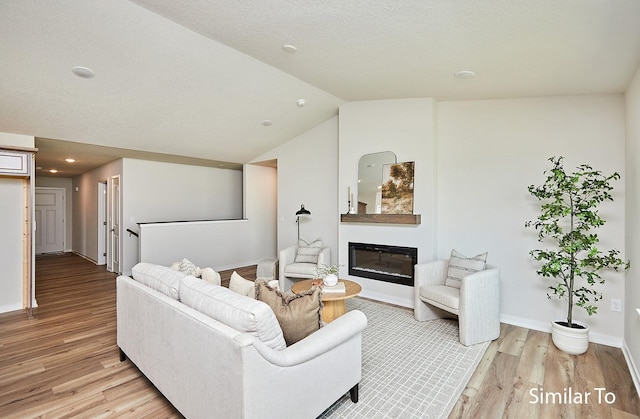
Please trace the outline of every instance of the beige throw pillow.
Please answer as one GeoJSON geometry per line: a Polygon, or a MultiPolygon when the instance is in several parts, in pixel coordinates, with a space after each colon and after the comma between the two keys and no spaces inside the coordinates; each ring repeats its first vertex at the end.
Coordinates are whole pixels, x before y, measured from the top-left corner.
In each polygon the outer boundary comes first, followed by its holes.
{"type": "Polygon", "coordinates": [[[213,269],[211,268],[204,268],[201,272],[201,278],[206,281],[215,285],[221,285],[221,279],[220,274],[213,269]]]}
{"type": "Polygon", "coordinates": [[[321,291],[321,287],[313,287],[309,290],[301,293],[286,296],[278,290],[270,287],[264,280],[257,280],[255,289],[256,291],[256,299],[264,302],[271,307],[282,330],[287,347],[303,339],[307,336],[316,331],[322,326],[321,317],[322,310],[321,291]]]}
{"type": "Polygon", "coordinates": [[[484,270],[486,265],[487,252],[468,258],[458,252],[454,249],[451,253],[445,285],[456,288],[460,288],[461,286],[462,278],[476,272],[484,270]]]}
{"type": "Polygon", "coordinates": [[[254,299],[256,298],[255,286],[255,282],[248,280],[244,278],[235,271],[234,271],[230,278],[229,289],[239,294],[247,296],[254,299]]]}

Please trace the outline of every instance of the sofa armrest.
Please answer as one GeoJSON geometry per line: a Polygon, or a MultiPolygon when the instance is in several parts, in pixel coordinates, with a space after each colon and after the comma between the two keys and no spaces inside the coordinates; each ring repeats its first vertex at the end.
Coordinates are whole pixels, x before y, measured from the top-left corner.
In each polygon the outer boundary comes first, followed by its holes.
{"type": "Polygon", "coordinates": [[[300,341],[280,351],[271,348],[265,345],[253,336],[246,334],[236,336],[235,340],[242,346],[254,346],[257,352],[267,361],[280,367],[291,367],[311,360],[339,346],[354,336],[360,334],[367,324],[367,317],[360,310],[351,310],[300,341]]]}
{"type": "Polygon", "coordinates": [[[447,276],[448,264],[448,260],[439,260],[437,261],[415,265],[414,269],[414,283],[416,290],[420,287],[426,285],[444,285],[447,276]]]}

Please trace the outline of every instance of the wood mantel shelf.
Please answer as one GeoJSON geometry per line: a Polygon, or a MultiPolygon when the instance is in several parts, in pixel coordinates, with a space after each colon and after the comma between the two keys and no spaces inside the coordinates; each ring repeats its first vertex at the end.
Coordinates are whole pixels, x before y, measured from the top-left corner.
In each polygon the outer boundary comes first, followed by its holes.
{"type": "Polygon", "coordinates": [[[346,223],[364,223],[387,224],[409,224],[416,225],[421,223],[421,214],[341,214],[341,222],[346,223]]]}

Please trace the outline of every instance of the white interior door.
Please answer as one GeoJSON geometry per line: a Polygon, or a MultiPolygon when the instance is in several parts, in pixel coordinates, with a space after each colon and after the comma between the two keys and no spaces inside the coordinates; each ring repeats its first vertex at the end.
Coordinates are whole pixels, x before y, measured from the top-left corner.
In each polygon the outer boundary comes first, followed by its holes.
{"type": "Polygon", "coordinates": [[[110,208],[111,220],[111,272],[121,273],[120,260],[120,187],[119,183],[120,179],[119,175],[112,177],[111,182],[110,200],[111,204],[110,208]]]}
{"type": "Polygon", "coordinates": [[[107,185],[106,181],[98,182],[98,206],[97,204],[98,212],[98,225],[97,262],[98,265],[106,265],[107,247],[107,195],[107,185]]]}
{"type": "Polygon", "coordinates": [[[38,254],[56,252],[63,252],[65,243],[65,190],[61,188],[36,188],[35,193],[35,218],[36,228],[34,236],[35,242],[35,253],[38,254]]]}

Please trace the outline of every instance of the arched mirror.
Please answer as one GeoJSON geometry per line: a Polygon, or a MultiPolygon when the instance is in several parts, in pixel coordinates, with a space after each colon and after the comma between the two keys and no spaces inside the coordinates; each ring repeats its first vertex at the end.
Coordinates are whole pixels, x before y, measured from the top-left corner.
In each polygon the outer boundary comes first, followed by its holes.
{"type": "Polygon", "coordinates": [[[383,166],[396,163],[396,155],[390,151],[367,154],[361,157],[358,164],[358,186],[356,203],[352,203],[358,214],[380,214],[382,211],[382,195],[383,173],[383,166]]]}

